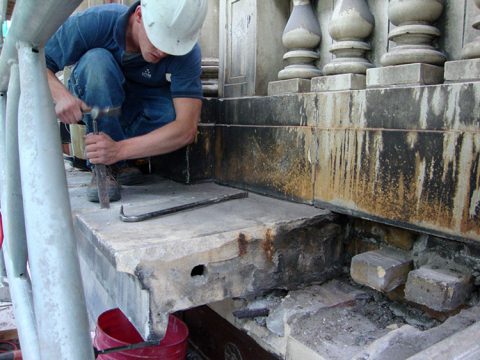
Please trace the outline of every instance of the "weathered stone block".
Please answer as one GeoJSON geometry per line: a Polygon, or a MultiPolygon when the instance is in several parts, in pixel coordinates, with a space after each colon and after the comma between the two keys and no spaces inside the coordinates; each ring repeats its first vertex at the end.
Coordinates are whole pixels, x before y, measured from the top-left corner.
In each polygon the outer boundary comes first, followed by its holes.
{"type": "Polygon", "coordinates": [[[480,81],[480,59],[468,59],[470,60],[465,60],[449,61],[445,63],[445,68],[444,77],[446,82],[455,82],[476,81],[480,81]]]}
{"type": "Polygon", "coordinates": [[[456,309],[466,301],[470,295],[472,290],[471,280],[471,276],[445,269],[434,269],[427,267],[422,267],[409,273],[405,289],[405,295],[406,299],[416,303],[424,305],[436,311],[448,311],[456,309]]]}
{"type": "Polygon", "coordinates": [[[311,91],[317,92],[334,91],[361,90],[366,88],[366,76],[359,74],[339,74],[341,75],[336,75],[316,77],[311,80],[311,91]]]}
{"type": "Polygon", "coordinates": [[[221,183],[247,189],[251,189],[257,192],[302,202],[311,203],[313,199],[313,164],[305,157],[305,153],[311,153],[310,159],[315,156],[315,145],[312,141],[312,135],[309,128],[301,126],[284,127],[226,126],[217,126],[216,139],[215,178],[221,183]]]}
{"type": "Polygon", "coordinates": [[[298,78],[299,79],[294,79],[274,81],[268,84],[268,96],[276,95],[280,95],[292,93],[297,93],[310,92],[311,88],[311,81],[306,79],[302,79],[298,78]]]}
{"type": "Polygon", "coordinates": [[[408,65],[386,66],[388,67],[369,69],[367,71],[367,78],[366,82],[368,88],[383,87],[402,85],[407,85],[411,86],[420,85],[431,85],[443,83],[444,72],[443,67],[425,64],[406,64],[408,65]]]}
{"type": "Polygon", "coordinates": [[[195,142],[185,147],[171,153],[151,158],[152,172],[160,174],[173,180],[188,184],[204,180],[208,180],[213,178],[214,164],[214,155],[215,133],[214,127],[209,124],[200,124],[195,142]]]}
{"type": "Polygon", "coordinates": [[[352,258],[350,273],[352,277],[356,282],[370,287],[380,291],[388,292],[393,290],[399,286],[405,283],[408,274],[413,263],[406,253],[399,251],[386,248],[357,255],[352,258]]]}

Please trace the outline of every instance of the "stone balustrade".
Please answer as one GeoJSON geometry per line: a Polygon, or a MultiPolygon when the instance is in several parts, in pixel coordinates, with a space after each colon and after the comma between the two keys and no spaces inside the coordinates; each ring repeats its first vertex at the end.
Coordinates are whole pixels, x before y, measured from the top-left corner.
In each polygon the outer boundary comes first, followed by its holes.
{"type": "MultiPolygon", "coordinates": [[[[480,53],[480,38],[477,30],[480,26],[479,0],[470,0],[463,2],[452,0],[337,0],[333,1],[279,0],[268,8],[259,0],[240,0],[234,1],[220,0],[220,4],[224,3],[225,14],[219,12],[220,21],[225,23],[220,29],[220,46],[228,50],[220,54],[220,65],[225,67],[219,81],[220,93],[225,97],[252,96],[315,91],[330,91],[378,87],[431,85],[454,81],[465,81],[462,77],[445,74],[453,61],[469,61],[471,67],[480,53]],[[258,44],[266,35],[257,30],[256,35],[250,33],[253,27],[248,25],[253,19],[265,20],[277,33],[269,37],[268,41],[258,44]],[[245,83],[254,82],[252,86],[245,85],[233,93],[227,90],[237,83],[240,77],[245,83]],[[258,49],[249,60],[235,49],[258,49]],[[290,11],[285,14],[284,6],[290,6],[290,11]],[[283,32],[277,30],[282,23],[283,32]],[[319,77],[326,77],[320,80],[310,81],[319,77]],[[262,48],[262,57],[259,52],[258,48],[262,48]],[[271,87],[267,93],[267,83],[271,87]]],[[[470,70],[469,81],[480,77],[472,75],[470,70]]]]}

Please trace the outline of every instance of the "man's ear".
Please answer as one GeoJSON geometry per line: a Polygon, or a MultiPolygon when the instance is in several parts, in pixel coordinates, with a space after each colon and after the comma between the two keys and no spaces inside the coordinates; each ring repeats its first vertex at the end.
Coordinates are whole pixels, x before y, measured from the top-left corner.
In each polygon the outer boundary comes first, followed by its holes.
{"type": "Polygon", "coordinates": [[[137,22],[141,22],[142,21],[141,6],[142,5],[138,5],[135,10],[134,13],[135,19],[137,22]]]}

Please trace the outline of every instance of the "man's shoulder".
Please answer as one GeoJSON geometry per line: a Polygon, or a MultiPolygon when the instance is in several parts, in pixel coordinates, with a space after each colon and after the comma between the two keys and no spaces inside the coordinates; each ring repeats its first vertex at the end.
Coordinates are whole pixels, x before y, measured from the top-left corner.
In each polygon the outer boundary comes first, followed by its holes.
{"type": "Polygon", "coordinates": [[[116,16],[124,14],[129,8],[125,5],[114,3],[109,3],[111,4],[106,4],[93,6],[88,8],[87,9],[77,13],[74,15],[81,16],[89,16],[93,14],[103,15],[108,16],[116,16]]]}

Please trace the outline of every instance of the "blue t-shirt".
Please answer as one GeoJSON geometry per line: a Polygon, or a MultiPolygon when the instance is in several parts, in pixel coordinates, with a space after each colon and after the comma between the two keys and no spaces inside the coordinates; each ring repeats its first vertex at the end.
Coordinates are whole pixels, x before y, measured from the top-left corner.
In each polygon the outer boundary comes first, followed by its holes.
{"type": "Polygon", "coordinates": [[[139,2],[129,7],[117,4],[109,4],[92,7],[82,12],[71,16],[67,20],[49,40],[45,46],[46,66],[55,73],[66,66],[75,64],[82,56],[87,51],[94,48],[102,48],[111,52],[122,69],[129,87],[134,89],[136,96],[154,97],[159,96],[173,97],[202,98],[202,87],[200,78],[201,70],[201,52],[198,43],[188,54],[181,56],[168,56],[155,64],[146,62],[140,54],[127,54],[125,50],[126,32],[129,19],[139,2]]]}

